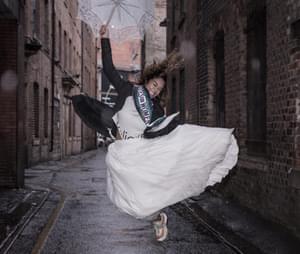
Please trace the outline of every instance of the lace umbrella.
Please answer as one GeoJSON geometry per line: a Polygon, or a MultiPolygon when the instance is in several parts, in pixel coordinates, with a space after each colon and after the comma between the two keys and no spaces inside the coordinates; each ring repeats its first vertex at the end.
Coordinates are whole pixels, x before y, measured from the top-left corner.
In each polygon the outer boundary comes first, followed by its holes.
{"type": "Polygon", "coordinates": [[[154,19],[153,12],[153,0],[79,0],[79,18],[91,26],[96,36],[98,36],[99,30],[101,25],[109,25],[111,39],[124,40],[130,38],[136,38],[143,39],[144,32],[147,26],[151,24],[154,19]]]}

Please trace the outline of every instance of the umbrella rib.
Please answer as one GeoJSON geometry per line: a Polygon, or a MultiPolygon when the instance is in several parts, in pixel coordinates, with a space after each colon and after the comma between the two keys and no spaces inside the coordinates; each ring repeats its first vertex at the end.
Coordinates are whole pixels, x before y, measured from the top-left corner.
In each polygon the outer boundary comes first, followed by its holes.
{"type": "Polygon", "coordinates": [[[120,5],[120,9],[121,7],[127,14],[133,18],[136,23],[138,23],[134,16],[125,8],[123,7],[125,6],[120,5]]]}
{"type": "Polygon", "coordinates": [[[142,10],[143,9],[139,6],[131,4],[126,3],[125,5],[125,3],[121,3],[121,5],[125,6],[128,7],[126,6],[137,8],[142,10]]]}
{"type": "Polygon", "coordinates": [[[148,11],[143,7],[136,5],[128,3],[120,3],[124,6],[127,6],[139,9],[146,13],[150,16],[154,18],[155,19],[156,19],[155,16],[148,11]]]}
{"type": "Polygon", "coordinates": [[[136,5],[126,3],[126,4],[124,3],[120,4],[124,7],[125,6],[127,6],[139,9],[143,11],[145,13],[153,18],[153,19],[158,20],[155,16],[148,11],[141,7],[136,5]]]}
{"type": "Polygon", "coordinates": [[[111,0],[113,1],[115,5],[119,5],[123,3],[120,3],[125,0],[111,0]]]}
{"type": "Polygon", "coordinates": [[[113,3],[104,3],[102,4],[97,4],[94,6],[100,7],[105,6],[116,5],[113,3]]]}

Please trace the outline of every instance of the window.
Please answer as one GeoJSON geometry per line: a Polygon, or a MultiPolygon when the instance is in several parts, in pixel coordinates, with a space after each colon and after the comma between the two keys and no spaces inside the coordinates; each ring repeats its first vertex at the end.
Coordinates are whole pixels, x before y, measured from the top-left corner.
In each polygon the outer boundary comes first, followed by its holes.
{"type": "Polygon", "coordinates": [[[76,53],[76,49],[74,45],[73,47],[73,51],[72,58],[71,60],[73,64],[72,67],[72,72],[73,74],[77,74],[77,64],[78,66],[77,62],[76,53]]]}
{"type": "Polygon", "coordinates": [[[45,47],[48,48],[49,48],[49,4],[48,0],[44,0],[44,39],[45,47]]]}
{"type": "Polygon", "coordinates": [[[145,32],[144,38],[141,42],[141,69],[143,70],[145,68],[146,58],[146,34],[145,32]]]}
{"type": "Polygon", "coordinates": [[[216,92],[215,97],[216,95],[216,125],[219,127],[225,127],[225,94],[224,73],[224,31],[220,31],[216,33],[215,42],[215,73],[216,87],[215,85],[216,92]]]}
{"type": "MultiPolygon", "coordinates": [[[[73,114],[72,117],[72,136],[75,137],[76,135],[76,117],[74,113],[71,114],[73,114]]],[[[71,107],[73,107],[73,106],[71,103],[71,107]]],[[[72,112],[74,112],[73,109],[72,112]]]]}
{"type": "Polygon", "coordinates": [[[31,0],[32,8],[32,28],[33,36],[38,38],[40,30],[39,27],[39,20],[40,16],[39,7],[39,1],[35,0],[31,0]]]}
{"type": "Polygon", "coordinates": [[[176,18],[176,0],[173,0],[172,3],[172,7],[171,12],[172,10],[172,16],[171,14],[172,18],[171,29],[172,33],[175,32],[175,28],[176,20],[175,22],[176,18]]]}
{"type": "Polygon", "coordinates": [[[39,138],[39,85],[36,83],[34,83],[33,88],[33,116],[34,136],[35,138],[39,138]]]}
{"type": "Polygon", "coordinates": [[[184,0],[179,0],[179,4],[180,12],[181,15],[184,15],[185,10],[184,7],[184,0]]]}
{"type": "Polygon", "coordinates": [[[71,103],[67,106],[69,106],[69,122],[68,120],[69,127],[69,132],[68,130],[69,134],[69,137],[72,137],[72,127],[73,123],[72,118],[72,104],[71,103]]]}
{"type": "Polygon", "coordinates": [[[296,20],[298,21],[293,22],[291,25],[292,38],[294,39],[298,39],[299,41],[300,37],[300,20],[296,20]]]}
{"type": "Polygon", "coordinates": [[[257,10],[248,17],[247,42],[247,149],[249,154],[257,155],[261,155],[265,154],[266,128],[266,94],[265,90],[266,84],[266,9],[264,7],[257,10]]]}
{"type": "Polygon", "coordinates": [[[179,30],[182,26],[185,20],[185,1],[183,0],[179,0],[179,10],[180,14],[178,24],[178,28],[179,30]]]}
{"type": "Polygon", "coordinates": [[[44,137],[47,138],[48,136],[48,101],[49,99],[48,90],[46,87],[44,90],[44,137]]]}
{"type": "Polygon", "coordinates": [[[172,95],[171,100],[171,112],[174,113],[177,111],[177,100],[176,96],[177,98],[176,83],[176,78],[173,78],[172,81],[172,90],[171,97],[172,95]]]}
{"type": "Polygon", "coordinates": [[[61,23],[59,20],[59,26],[58,39],[58,43],[59,45],[58,44],[59,54],[59,60],[62,61],[62,28],[61,23]]]}
{"type": "Polygon", "coordinates": [[[174,50],[176,46],[177,40],[176,36],[174,35],[171,40],[170,46],[171,44],[171,50],[173,51],[174,50]]]}
{"type": "Polygon", "coordinates": [[[180,98],[179,102],[180,118],[180,122],[183,123],[185,122],[185,72],[183,68],[181,71],[180,69],[180,80],[179,89],[180,93],[179,94],[180,98]]]}
{"type": "Polygon", "coordinates": [[[69,40],[69,45],[68,49],[69,53],[69,60],[68,58],[69,62],[68,67],[70,73],[72,73],[72,42],[70,38],[69,40]]]}
{"type": "Polygon", "coordinates": [[[65,30],[64,32],[64,53],[63,66],[66,70],[67,66],[67,52],[68,54],[67,45],[67,34],[65,30]]]}

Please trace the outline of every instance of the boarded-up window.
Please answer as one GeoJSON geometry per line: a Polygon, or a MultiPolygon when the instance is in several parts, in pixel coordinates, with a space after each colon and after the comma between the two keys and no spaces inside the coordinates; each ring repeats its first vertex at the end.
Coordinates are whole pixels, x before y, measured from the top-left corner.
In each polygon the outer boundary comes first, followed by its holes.
{"type": "Polygon", "coordinates": [[[39,85],[36,83],[34,83],[33,88],[33,115],[34,137],[37,138],[39,137],[39,85]]]}
{"type": "Polygon", "coordinates": [[[258,9],[248,17],[247,42],[247,115],[247,146],[249,154],[258,155],[263,155],[265,152],[266,130],[266,94],[265,90],[266,84],[266,10],[265,7],[258,9]]]}

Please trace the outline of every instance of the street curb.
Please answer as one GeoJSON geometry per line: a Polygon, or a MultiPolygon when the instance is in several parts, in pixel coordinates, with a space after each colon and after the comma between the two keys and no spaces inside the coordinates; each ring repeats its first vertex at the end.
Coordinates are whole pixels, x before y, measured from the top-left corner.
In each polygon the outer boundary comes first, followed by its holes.
{"type": "MultiPolygon", "coordinates": [[[[201,207],[194,203],[190,203],[190,201],[183,201],[180,205],[185,208],[183,209],[193,217],[192,221],[197,221],[201,226],[205,228],[221,242],[226,246],[230,248],[234,253],[243,254],[266,254],[246,239],[242,238],[233,231],[213,218],[211,215],[204,211],[201,207]]],[[[181,215],[184,216],[184,214],[181,215]]]]}
{"type": "MultiPolygon", "coordinates": [[[[8,253],[11,248],[18,238],[22,233],[26,227],[43,206],[47,200],[51,193],[57,192],[57,190],[53,190],[49,187],[42,186],[34,184],[26,184],[25,189],[31,191],[30,195],[23,200],[16,206],[12,212],[13,215],[14,210],[18,210],[25,202],[27,206],[30,204],[30,206],[20,220],[2,242],[0,242],[0,254],[4,254],[8,253]],[[30,203],[30,201],[35,199],[34,195],[38,193],[43,193],[42,197],[37,201],[30,203]]],[[[79,163],[83,160],[86,160],[96,155],[97,149],[71,156],[54,162],[58,164],[58,170],[65,168],[69,168],[79,163]]],[[[48,161],[46,162],[38,164],[25,170],[46,170],[48,161]]],[[[51,169],[51,165],[49,165],[51,169]]]]}
{"type": "Polygon", "coordinates": [[[39,203],[33,202],[32,201],[31,206],[28,210],[22,217],[20,221],[18,222],[14,228],[0,244],[0,253],[2,254],[6,254],[9,250],[18,237],[20,235],[31,220],[43,205],[47,199],[50,193],[50,190],[45,188],[29,188],[32,192],[26,199],[21,202],[15,208],[12,212],[17,211],[20,207],[26,203],[29,203],[31,199],[32,200],[36,201],[34,195],[38,192],[43,194],[43,195],[39,201],[39,203]]]}
{"type": "Polygon", "coordinates": [[[35,243],[32,249],[32,254],[40,253],[40,252],[44,246],[44,245],[47,240],[49,233],[52,229],[60,213],[63,208],[64,204],[66,198],[64,193],[61,191],[57,189],[51,189],[53,193],[55,193],[54,192],[59,194],[60,198],[59,202],[58,202],[48,218],[46,223],[42,230],[38,235],[37,241],[35,243]]]}
{"type": "Polygon", "coordinates": [[[300,243],[297,238],[290,234],[284,229],[264,219],[246,208],[241,207],[235,203],[227,201],[218,195],[209,192],[201,196],[195,199],[189,199],[181,203],[193,216],[196,220],[198,218],[199,223],[205,225],[206,224],[210,226],[215,235],[222,235],[231,243],[240,249],[242,253],[265,254],[297,254],[300,247],[300,243]],[[229,213],[232,217],[228,216],[229,213]]]}

